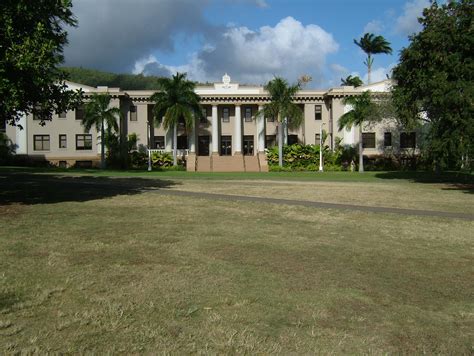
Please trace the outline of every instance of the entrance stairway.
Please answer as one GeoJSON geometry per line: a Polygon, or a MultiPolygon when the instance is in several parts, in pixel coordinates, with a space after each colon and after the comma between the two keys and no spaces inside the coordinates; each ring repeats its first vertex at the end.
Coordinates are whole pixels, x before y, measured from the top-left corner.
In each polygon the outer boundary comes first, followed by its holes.
{"type": "Polygon", "coordinates": [[[187,171],[208,172],[268,172],[268,167],[265,154],[264,153],[254,156],[234,155],[236,156],[219,156],[215,155],[211,156],[203,156],[189,155],[187,161],[187,171]]]}

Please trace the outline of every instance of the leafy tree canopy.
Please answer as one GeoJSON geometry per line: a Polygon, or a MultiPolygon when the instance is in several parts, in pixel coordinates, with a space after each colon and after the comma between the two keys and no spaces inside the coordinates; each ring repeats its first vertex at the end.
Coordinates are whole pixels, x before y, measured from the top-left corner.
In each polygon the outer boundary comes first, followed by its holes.
{"type": "Polygon", "coordinates": [[[428,123],[428,132],[426,152],[427,156],[436,169],[459,168],[467,163],[468,157],[474,157],[474,108],[473,104],[474,84],[474,29],[472,21],[474,17],[474,3],[470,0],[451,1],[441,6],[434,2],[424,10],[423,15],[419,20],[424,27],[419,33],[411,36],[409,46],[402,50],[399,64],[394,68],[393,77],[398,83],[393,92],[394,103],[400,119],[406,126],[415,126],[421,123],[428,123]]]}
{"type": "Polygon", "coordinates": [[[351,86],[358,87],[362,85],[363,85],[363,81],[357,76],[354,76],[350,75],[345,78],[341,78],[341,85],[346,86],[351,86]]]}
{"type": "Polygon", "coordinates": [[[15,125],[23,114],[34,113],[44,124],[44,120],[50,120],[54,112],[59,113],[74,108],[81,101],[81,92],[74,92],[68,89],[65,83],[67,76],[58,66],[63,62],[63,47],[67,42],[67,34],[63,26],[76,26],[76,21],[71,11],[71,0],[1,0],[0,5],[0,121],[15,125]]]}

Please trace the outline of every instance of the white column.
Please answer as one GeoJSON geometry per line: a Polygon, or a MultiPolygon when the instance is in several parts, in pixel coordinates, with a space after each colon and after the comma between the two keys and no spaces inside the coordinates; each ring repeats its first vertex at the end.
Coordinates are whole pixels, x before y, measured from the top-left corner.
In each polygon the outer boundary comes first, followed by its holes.
{"type": "Polygon", "coordinates": [[[284,145],[288,145],[288,119],[286,118],[284,119],[283,128],[283,143],[284,145]]]}
{"type": "Polygon", "coordinates": [[[218,113],[218,109],[217,105],[213,105],[212,108],[212,154],[218,154],[219,152],[219,141],[218,143],[219,135],[219,130],[218,113]]]}
{"type": "Polygon", "coordinates": [[[234,155],[237,154],[242,154],[242,127],[241,112],[241,108],[240,104],[236,104],[235,107],[235,111],[234,130],[234,134],[235,136],[233,140],[234,144],[234,155]]]}
{"type": "MultiPolygon", "coordinates": [[[[258,150],[258,152],[264,152],[265,148],[265,119],[263,114],[258,116],[256,121],[257,127],[258,150]]],[[[261,104],[258,108],[259,113],[262,109],[263,111],[263,107],[261,104]]]]}
{"type": "Polygon", "coordinates": [[[196,119],[194,119],[194,123],[190,133],[189,141],[189,145],[190,153],[195,153],[196,151],[195,139],[196,137],[196,119]]]}
{"type": "Polygon", "coordinates": [[[171,127],[167,130],[165,138],[165,151],[168,152],[172,152],[173,142],[173,127],[171,127]]]}
{"type": "Polygon", "coordinates": [[[17,126],[16,129],[16,143],[17,147],[16,150],[16,154],[28,154],[27,141],[27,131],[28,133],[27,126],[27,118],[25,114],[22,114],[19,121],[17,125],[19,125],[21,125],[22,129],[21,129],[17,126]]]}

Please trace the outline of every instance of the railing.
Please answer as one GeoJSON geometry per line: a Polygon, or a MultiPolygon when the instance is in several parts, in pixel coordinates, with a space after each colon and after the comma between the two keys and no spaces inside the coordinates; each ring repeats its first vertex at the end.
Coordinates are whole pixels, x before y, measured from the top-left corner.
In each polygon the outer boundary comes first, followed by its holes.
{"type": "MultiPolygon", "coordinates": [[[[177,149],[177,156],[180,157],[185,157],[189,155],[189,149],[177,149]]],[[[164,149],[148,149],[149,154],[156,153],[162,153],[166,152],[172,154],[173,154],[173,150],[169,151],[168,151],[164,149]]]]}

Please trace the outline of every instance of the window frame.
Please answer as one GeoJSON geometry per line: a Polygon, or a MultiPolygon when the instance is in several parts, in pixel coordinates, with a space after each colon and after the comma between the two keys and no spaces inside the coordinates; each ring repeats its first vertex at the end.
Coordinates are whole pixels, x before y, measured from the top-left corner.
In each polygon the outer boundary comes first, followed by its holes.
{"type": "Polygon", "coordinates": [[[374,132],[363,132],[362,135],[362,145],[363,149],[375,149],[376,147],[376,133],[374,132]],[[370,141],[371,143],[373,139],[373,145],[369,146],[367,143],[368,138],[366,138],[370,135],[371,136],[370,141]]]}
{"type": "Polygon", "coordinates": [[[83,121],[85,112],[85,109],[83,105],[79,106],[75,109],[75,120],[82,121],[83,121]]]}
{"type": "Polygon", "coordinates": [[[59,134],[59,139],[58,148],[61,149],[67,149],[67,134],[59,134]],[[63,141],[62,139],[64,139],[64,147],[61,146],[61,145],[63,141]]]}
{"type": "Polygon", "coordinates": [[[253,111],[251,106],[248,106],[244,107],[244,122],[252,122],[253,119],[252,118],[253,111]],[[247,117],[248,111],[249,110],[250,115],[248,116],[247,117]]]}
{"type": "Polygon", "coordinates": [[[222,122],[226,122],[226,123],[230,122],[230,108],[228,107],[223,107],[222,110],[222,122]],[[224,115],[227,114],[227,117],[224,115]]]}
{"type": "Polygon", "coordinates": [[[50,145],[51,145],[50,135],[46,134],[35,134],[37,135],[33,135],[33,150],[36,151],[50,151],[51,147],[50,145]],[[41,148],[38,148],[37,145],[37,138],[41,138],[41,148]],[[46,148],[44,148],[44,146],[46,142],[48,143],[48,147],[46,148]],[[47,138],[47,140],[43,139],[46,138],[47,138]]]}
{"type": "Polygon", "coordinates": [[[165,149],[165,136],[159,135],[161,136],[154,136],[154,148],[157,149],[165,149]],[[159,145],[158,147],[158,143],[161,143],[162,141],[162,145],[159,145]]]}
{"type": "Polygon", "coordinates": [[[205,124],[208,123],[208,108],[206,107],[202,107],[202,116],[199,121],[201,124],[205,124]]]}
{"type": "Polygon", "coordinates": [[[322,121],[322,105],[318,104],[316,104],[315,107],[315,121],[322,121]]]}
{"type": "Polygon", "coordinates": [[[76,150],[81,151],[88,151],[92,150],[93,143],[92,140],[92,134],[76,134],[75,136],[76,150]],[[78,146],[79,140],[82,136],[84,144],[84,147],[78,146]],[[85,144],[88,140],[85,139],[88,138],[90,139],[90,147],[89,146],[85,146],[85,144]]]}
{"type": "Polygon", "coordinates": [[[138,121],[137,106],[133,104],[131,104],[129,108],[129,121],[134,121],[134,122],[138,121]]]}
{"type": "Polygon", "coordinates": [[[392,138],[392,132],[384,132],[384,147],[393,147],[392,138]]]}
{"type": "Polygon", "coordinates": [[[410,132],[400,132],[400,149],[412,149],[416,148],[416,134],[415,130],[410,132]],[[413,143],[411,146],[410,144],[413,139],[413,143]]]}

